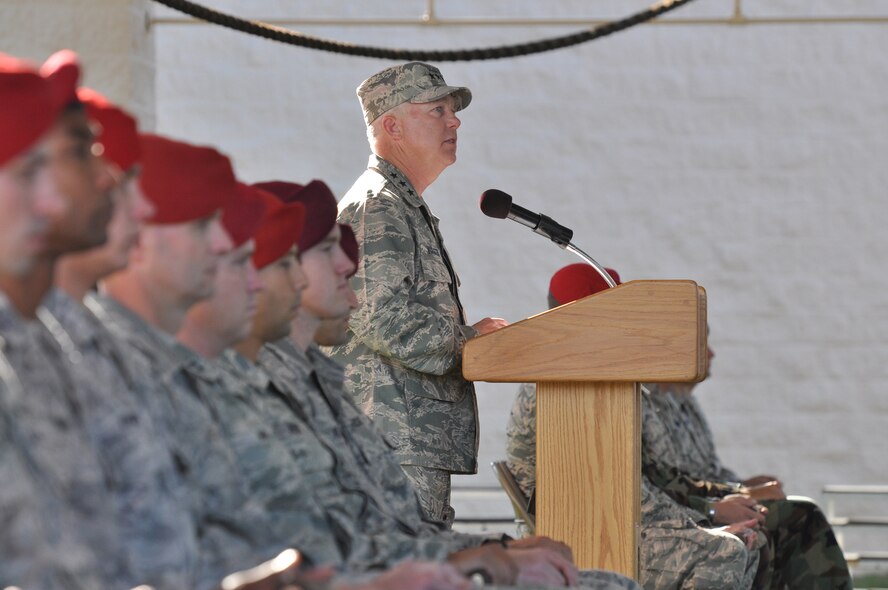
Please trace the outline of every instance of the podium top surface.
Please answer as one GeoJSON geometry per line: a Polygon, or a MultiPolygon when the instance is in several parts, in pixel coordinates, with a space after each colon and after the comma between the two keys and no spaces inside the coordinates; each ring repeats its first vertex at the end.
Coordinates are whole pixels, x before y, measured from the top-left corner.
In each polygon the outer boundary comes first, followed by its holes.
{"type": "Polygon", "coordinates": [[[693,281],[677,280],[633,281],[542,313],[467,342],[463,352],[463,374],[467,380],[498,382],[599,381],[684,382],[701,380],[705,374],[706,312],[705,291],[693,281]]]}

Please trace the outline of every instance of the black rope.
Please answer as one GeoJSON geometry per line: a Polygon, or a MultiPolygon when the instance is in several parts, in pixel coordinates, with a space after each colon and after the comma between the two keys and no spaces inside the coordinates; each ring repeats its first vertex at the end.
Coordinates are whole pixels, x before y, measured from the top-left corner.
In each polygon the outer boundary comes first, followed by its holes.
{"type": "Polygon", "coordinates": [[[243,19],[208,8],[187,0],[153,0],[161,4],[201,20],[267,39],[311,49],[358,56],[389,59],[399,61],[430,61],[435,62],[485,60],[523,56],[573,46],[618,32],[648,21],[692,1],[688,0],[661,0],[646,10],[616,21],[605,23],[587,31],[525,43],[496,47],[461,50],[419,50],[399,49],[365,46],[319,38],[261,22],[243,19]]]}

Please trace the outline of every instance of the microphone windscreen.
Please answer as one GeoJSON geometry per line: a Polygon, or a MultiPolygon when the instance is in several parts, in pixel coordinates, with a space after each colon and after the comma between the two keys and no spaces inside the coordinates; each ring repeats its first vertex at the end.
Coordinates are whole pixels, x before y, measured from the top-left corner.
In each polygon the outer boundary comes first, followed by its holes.
{"type": "Polygon", "coordinates": [[[497,189],[487,189],[481,196],[480,203],[480,207],[483,213],[489,217],[505,219],[509,214],[512,204],[512,198],[509,194],[497,189]]]}

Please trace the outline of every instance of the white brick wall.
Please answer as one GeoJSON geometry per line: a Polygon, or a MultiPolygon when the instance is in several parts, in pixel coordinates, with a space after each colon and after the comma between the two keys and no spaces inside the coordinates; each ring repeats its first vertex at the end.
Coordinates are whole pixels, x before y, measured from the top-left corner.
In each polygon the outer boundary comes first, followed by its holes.
{"type": "Polygon", "coordinates": [[[11,0],[0,3],[0,51],[40,62],[58,49],[69,48],[77,51],[85,65],[83,84],[97,89],[114,101],[125,105],[139,116],[143,128],[153,128],[154,112],[154,40],[145,27],[152,2],[148,0],[130,0],[126,2],[115,0],[11,0]]]}
{"type": "MultiPolygon", "coordinates": [[[[625,278],[691,278],[708,288],[712,344],[717,354],[712,378],[698,388],[727,462],[742,473],[770,472],[784,477],[789,491],[817,496],[823,483],[883,483],[888,465],[888,398],[881,389],[888,374],[888,239],[886,235],[888,168],[888,25],[647,25],[595,43],[521,59],[440,65],[449,83],[470,85],[476,100],[463,114],[458,161],[425,195],[438,215],[463,282],[462,294],[473,320],[493,313],[514,321],[543,310],[549,274],[576,259],[515,224],[487,219],[476,208],[479,194],[492,186],[508,191],[521,204],[565,222],[575,230],[576,243],[601,262],[616,267],[625,278]]],[[[341,195],[362,169],[368,153],[354,87],[389,62],[301,50],[209,26],[156,25],[156,116],[159,131],[217,145],[232,155],[246,180],[323,178],[341,195]]],[[[458,48],[496,45],[572,32],[572,27],[327,27],[302,28],[305,32],[360,43],[406,47],[458,48]]],[[[419,16],[424,2],[206,1],[211,5],[247,16],[419,16]]],[[[490,2],[438,1],[441,17],[473,16],[616,16],[642,8],[647,2],[490,2]]],[[[494,485],[486,463],[503,455],[504,427],[514,386],[479,385],[483,432],[481,475],[458,478],[458,485],[494,485]]],[[[746,16],[888,15],[883,1],[746,0],[746,16]]],[[[712,0],[694,4],[674,17],[727,17],[733,1],[712,0]]],[[[75,50],[92,47],[99,21],[78,23],[75,50]]]]}
{"type": "MultiPolygon", "coordinates": [[[[576,243],[602,262],[617,267],[626,278],[692,278],[709,289],[713,347],[718,353],[712,379],[699,387],[727,462],[743,473],[771,472],[783,476],[790,491],[816,495],[824,482],[881,482],[886,470],[888,403],[879,389],[888,371],[885,234],[888,139],[888,75],[884,65],[888,39],[885,25],[788,25],[780,26],[649,26],[579,47],[526,58],[492,62],[440,64],[448,82],[471,86],[476,99],[463,115],[458,162],[425,195],[439,216],[462,278],[464,299],[473,318],[498,313],[513,321],[544,309],[548,275],[574,258],[514,224],[486,219],[475,208],[479,194],[493,186],[512,193],[520,204],[562,220],[575,230],[576,243]]],[[[324,178],[341,194],[363,167],[366,151],[353,87],[389,62],[334,56],[260,41],[210,27],[160,26],[158,30],[158,118],[160,129],[217,142],[234,155],[245,177],[324,178]]],[[[357,42],[405,47],[477,47],[568,32],[564,28],[380,28],[316,27],[305,32],[357,42]]],[[[459,478],[459,485],[492,484],[486,463],[503,455],[504,426],[514,386],[479,385],[483,433],[481,476],[459,478]]],[[[862,2],[829,12],[834,3],[796,1],[748,3],[747,15],[888,14],[883,4],[862,2]]],[[[299,8],[272,3],[218,2],[229,10],[251,15],[298,16],[326,7],[325,15],[356,16],[346,2],[307,2],[299,8]]],[[[588,3],[539,2],[486,6],[490,15],[591,16],[588,3]]],[[[731,2],[707,2],[675,17],[730,15],[731,2]]],[[[439,16],[472,16],[475,3],[441,1],[439,16]]],[[[606,15],[624,14],[643,3],[609,2],[606,15]]],[[[420,15],[423,3],[402,3],[408,16],[420,15]]]]}

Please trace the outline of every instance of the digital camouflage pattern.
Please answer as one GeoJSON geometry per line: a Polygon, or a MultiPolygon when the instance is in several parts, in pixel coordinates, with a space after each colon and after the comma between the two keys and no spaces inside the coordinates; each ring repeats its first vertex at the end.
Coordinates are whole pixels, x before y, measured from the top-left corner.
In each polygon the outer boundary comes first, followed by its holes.
{"type": "MultiPolygon", "coordinates": [[[[440,522],[428,522],[418,504],[413,488],[400,469],[391,448],[373,424],[350,400],[343,392],[343,372],[341,367],[313,345],[304,353],[288,339],[265,347],[260,355],[262,365],[282,387],[301,381],[306,387],[290,387],[289,392],[299,407],[305,408],[309,424],[320,439],[335,452],[337,464],[348,466],[353,473],[338,472],[343,481],[358,485],[367,495],[366,511],[375,515],[359,515],[353,526],[354,546],[376,547],[379,557],[388,552],[390,561],[377,564],[388,566],[407,557],[440,560],[450,553],[483,544],[490,537],[457,533],[443,528],[440,522]],[[372,531],[371,543],[364,541],[372,531]]],[[[634,582],[611,572],[591,571],[581,573],[581,587],[599,589],[638,588],[634,582]]],[[[357,556],[353,555],[349,564],[353,568],[357,562],[366,568],[370,562],[363,558],[358,562],[353,561],[357,556]]]]}
{"type": "MultiPolygon", "coordinates": [[[[370,167],[356,182],[340,204],[339,222],[351,224],[363,256],[351,283],[361,305],[350,320],[348,343],[332,349],[331,356],[346,368],[346,388],[363,411],[371,417],[396,449],[401,464],[427,467],[455,473],[474,473],[477,469],[478,427],[474,387],[461,376],[461,353],[464,343],[478,333],[467,324],[457,295],[458,281],[439,233],[437,221],[402,172],[384,160],[371,155],[370,167]]],[[[443,514],[429,514],[433,519],[442,520],[443,514]]]]}
{"type": "Polygon", "coordinates": [[[580,570],[578,577],[578,587],[590,590],[640,590],[639,585],[634,581],[620,574],[613,572],[601,570],[580,570]]]}
{"type": "Polygon", "coordinates": [[[66,506],[65,498],[46,476],[45,470],[35,463],[13,417],[6,411],[4,402],[8,394],[6,382],[10,380],[12,389],[19,387],[17,379],[9,370],[8,362],[0,354],[0,482],[0,521],[4,522],[0,536],[0,587],[38,588],[52,590],[85,590],[100,587],[109,581],[102,578],[100,562],[104,557],[92,549],[81,535],[81,515],[66,506]]]}
{"type": "MultiPolygon", "coordinates": [[[[706,519],[697,512],[678,504],[653,485],[643,475],[641,495],[640,572],[642,586],[649,590],[682,589],[723,589],[734,588],[744,590],[751,588],[759,565],[759,552],[747,550],[741,540],[733,535],[700,526],[706,519]]],[[[525,494],[529,497],[535,489],[536,441],[536,385],[524,383],[520,386],[512,407],[507,428],[507,463],[525,494]]],[[[762,546],[767,540],[762,538],[758,541],[762,546]]]]}
{"type": "Polygon", "coordinates": [[[214,396],[207,399],[234,451],[254,499],[262,504],[271,517],[274,534],[300,550],[310,563],[332,565],[345,570],[346,556],[341,549],[349,543],[324,509],[324,498],[338,497],[343,493],[333,475],[334,457],[313,435],[304,421],[294,416],[292,408],[274,388],[266,372],[235,351],[228,350],[212,363],[221,372],[220,387],[214,396]]]}
{"type": "Polygon", "coordinates": [[[402,465],[401,469],[419,498],[424,514],[429,515],[435,515],[448,528],[452,527],[456,512],[450,504],[451,494],[451,486],[450,473],[443,470],[421,466],[407,465],[402,465]]]}
{"type": "Polygon", "coordinates": [[[454,110],[458,111],[467,107],[471,101],[472,96],[469,88],[448,86],[438,68],[419,62],[410,62],[402,65],[389,67],[369,77],[356,90],[362,109],[365,122],[368,126],[382,114],[405,102],[421,103],[432,102],[452,94],[455,99],[454,110]]]}
{"type": "MultiPolygon", "coordinates": [[[[791,588],[834,589],[851,589],[853,585],[841,548],[837,544],[833,530],[816,504],[808,498],[791,496],[784,500],[769,500],[760,502],[768,509],[764,526],[770,536],[774,570],[771,587],[777,589],[786,585],[791,588]]],[[[674,438],[664,437],[658,446],[664,454],[674,458],[677,465],[703,468],[698,471],[686,472],[670,466],[688,482],[701,482],[681,490],[676,478],[671,481],[670,495],[679,494],[693,495],[712,480],[705,479],[707,469],[718,469],[719,473],[730,472],[720,468],[720,463],[714,455],[715,445],[701,411],[697,408],[699,420],[695,423],[686,412],[689,406],[665,384],[658,388],[659,398],[654,398],[658,413],[667,431],[670,426],[676,434],[674,438]],[[713,457],[706,457],[700,451],[711,446],[713,457]],[[665,449],[671,441],[672,449],[665,449]]]]}
{"type": "Polygon", "coordinates": [[[663,411],[656,401],[660,393],[660,387],[656,384],[646,384],[647,391],[642,392],[642,471],[655,486],[664,491],[678,503],[696,510],[702,519],[707,511],[709,498],[720,498],[738,491],[738,485],[694,478],[677,466],[681,463],[679,449],[671,434],[669,424],[675,419],[672,415],[663,411]]]}
{"type": "MultiPolygon", "coordinates": [[[[390,445],[376,425],[369,419],[346,393],[344,368],[324,353],[318,347],[312,344],[304,354],[317,381],[318,390],[326,403],[317,414],[326,414],[330,420],[318,420],[319,424],[328,423],[328,431],[334,438],[338,435],[349,440],[351,449],[362,469],[372,480],[376,488],[381,491],[381,500],[391,514],[403,518],[409,514],[409,525],[421,533],[439,534],[450,528],[445,523],[428,517],[422,509],[420,500],[425,494],[418,490],[396,459],[396,449],[390,445]]],[[[475,546],[479,543],[478,537],[449,533],[451,546],[461,548],[475,546]]],[[[285,341],[291,348],[298,365],[298,351],[289,339],[285,341]]],[[[286,353],[287,349],[284,345],[279,348],[286,353]]],[[[308,393],[313,393],[310,387],[308,393]]]]}
{"type": "Polygon", "coordinates": [[[535,474],[536,470],[536,385],[531,383],[524,383],[519,386],[518,392],[512,406],[506,429],[507,448],[506,449],[507,465],[527,498],[531,498],[536,486],[535,474]]]}
{"type": "Polygon", "coordinates": [[[767,561],[767,536],[756,535],[754,550],[750,551],[737,536],[714,528],[694,511],[677,503],[642,476],[640,555],[642,585],[648,589],[736,588],[745,590],[753,587],[761,565],[765,567],[762,576],[768,577],[767,561]]]}
{"type": "Polygon", "coordinates": [[[676,447],[682,451],[677,458],[678,463],[676,466],[695,477],[727,482],[738,482],[743,479],[734,472],[723,465],[717,454],[712,433],[699,405],[693,395],[680,395],[664,383],[659,389],[660,394],[652,398],[653,406],[662,414],[674,417],[665,424],[671,436],[676,442],[676,447]]]}
{"type": "Polygon", "coordinates": [[[235,458],[195,385],[194,374],[185,368],[198,357],[167,334],[156,329],[116,301],[108,297],[89,295],[84,301],[122,345],[127,356],[138,358],[149,370],[157,387],[151,396],[149,409],[155,421],[164,431],[176,462],[184,475],[189,492],[189,504],[199,535],[200,561],[197,574],[198,588],[214,588],[227,573],[249,568],[276,555],[283,547],[268,543],[268,516],[250,500],[235,458]]]}
{"type": "Polygon", "coordinates": [[[400,466],[391,447],[376,427],[343,392],[343,370],[313,345],[304,354],[287,339],[263,348],[258,359],[271,378],[272,384],[299,413],[311,431],[334,458],[336,480],[342,489],[337,494],[326,493],[323,500],[329,512],[350,514],[350,524],[341,524],[342,530],[355,529],[350,535],[348,557],[351,568],[389,565],[406,558],[432,559],[439,560],[456,551],[482,544],[487,537],[462,534],[446,530],[442,523],[429,520],[420,507],[415,491],[400,466]]]}
{"type": "Polygon", "coordinates": [[[63,351],[41,321],[23,320],[0,294],[0,363],[3,385],[0,389],[0,429],[3,435],[0,469],[7,476],[0,487],[0,514],[3,525],[0,535],[0,585],[51,589],[126,588],[136,585],[110,495],[105,467],[82,422],[79,404],[69,387],[72,350],[63,351]]]}
{"type": "Polygon", "coordinates": [[[198,561],[197,530],[189,509],[187,488],[182,473],[174,461],[165,436],[146,410],[145,400],[152,388],[146,369],[135,365],[138,359],[126,356],[109,332],[87,308],[55,288],[48,295],[40,315],[46,325],[52,325],[56,339],[66,341],[77,353],[79,361],[71,365],[72,394],[76,395],[84,425],[90,437],[94,441],[106,468],[117,517],[135,574],[141,582],[159,588],[194,587],[198,561]]]}

